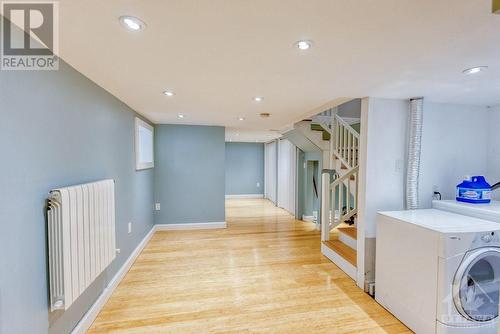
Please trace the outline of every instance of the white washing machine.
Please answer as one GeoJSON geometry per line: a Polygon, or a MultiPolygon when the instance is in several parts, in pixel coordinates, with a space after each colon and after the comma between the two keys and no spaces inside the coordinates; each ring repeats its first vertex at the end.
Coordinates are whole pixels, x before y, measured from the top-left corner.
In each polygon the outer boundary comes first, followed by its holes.
{"type": "Polygon", "coordinates": [[[500,225],[497,223],[435,209],[385,212],[378,213],[376,256],[376,300],[417,334],[492,334],[497,333],[497,325],[500,283],[500,225]]]}

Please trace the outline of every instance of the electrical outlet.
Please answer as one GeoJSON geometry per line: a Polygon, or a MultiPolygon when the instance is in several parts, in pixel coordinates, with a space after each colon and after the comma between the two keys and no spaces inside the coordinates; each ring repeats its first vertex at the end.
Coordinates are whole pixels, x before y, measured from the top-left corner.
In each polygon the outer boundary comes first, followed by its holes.
{"type": "Polygon", "coordinates": [[[257,182],[256,185],[258,187],[260,187],[260,182],[257,182]]]}
{"type": "Polygon", "coordinates": [[[132,222],[129,222],[128,225],[128,233],[130,234],[132,231],[132,222]]]}
{"type": "Polygon", "coordinates": [[[433,185],[432,189],[433,189],[432,199],[435,200],[440,200],[442,199],[442,195],[439,190],[439,186],[437,185],[433,185]]]}
{"type": "Polygon", "coordinates": [[[161,204],[159,203],[155,203],[155,209],[156,211],[160,211],[161,209],[161,204]]]}

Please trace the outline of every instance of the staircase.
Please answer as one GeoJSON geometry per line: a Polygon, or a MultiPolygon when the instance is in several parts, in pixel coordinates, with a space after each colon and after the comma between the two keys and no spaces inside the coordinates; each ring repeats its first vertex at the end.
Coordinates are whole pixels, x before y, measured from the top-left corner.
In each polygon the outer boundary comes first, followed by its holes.
{"type": "MultiPolygon", "coordinates": [[[[323,127],[321,123],[322,120],[318,120],[315,115],[314,119],[309,119],[298,122],[289,127],[282,132],[282,138],[287,139],[304,152],[317,152],[322,154],[322,160],[329,160],[330,142],[331,136],[330,132],[323,127]]],[[[316,229],[320,230],[321,227],[318,215],[314,215],[313,221],[316,225],[316,229]]]]}
{"type": "Polygon", "coordinates": [[[321,122],[316,121],[317,124],[321,124],[321,128],[329,133],[330,155],[330,173],[323,173],[322,186],[322,200],[321,235],[322,243],[321,247],[322,253],[338,266],[352,278],[356,281],[357,269],[357,233],[356,222],[358,207],[359,146],[359,133],[341,117],[334,113],[328,119],[327,123],[323,117],[321,122]]]}
{"type": "Polygon", "coordinates": [[[310,120],[304,120],[294,124],[293,127],[282,133],[284,139],[288,139],[303,151],[305,152],[318,151],[326,151],[330,149],[330,134],[323,129],[320,124],[317,124],[310,120]]]}
{"type": "Polygon", "coordinates": [[[360,123],[358,118],[342,118],[335,107],[316,115],[311,119],[298,122],[283,132],[283,137],[291,141],[304,152],[321,151],[323,156],[323,170],[321,186],[321,214],[320,219],[317,223],[317,228],[321,230],[321,252],[356,281],[357,273],[357,227],[356,223],[358,208],[359,144],[360,140],[358,131],[351,124],[360,123]]]}

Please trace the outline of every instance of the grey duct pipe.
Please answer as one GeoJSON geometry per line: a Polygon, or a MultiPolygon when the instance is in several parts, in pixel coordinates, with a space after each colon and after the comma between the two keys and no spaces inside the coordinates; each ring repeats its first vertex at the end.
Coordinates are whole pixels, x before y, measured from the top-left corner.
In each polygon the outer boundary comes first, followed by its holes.
{"type": "Polygon", "coordinates": [[[406,188],[406,208],[409,210],[418,209],[419,205],[419,199],[418,195],[419,185],[420,158],[421,148],[422,128],[423,120],[423,98],[415,98],[410,100],[409,134],[408,159],[407,165],[406,188]]]}

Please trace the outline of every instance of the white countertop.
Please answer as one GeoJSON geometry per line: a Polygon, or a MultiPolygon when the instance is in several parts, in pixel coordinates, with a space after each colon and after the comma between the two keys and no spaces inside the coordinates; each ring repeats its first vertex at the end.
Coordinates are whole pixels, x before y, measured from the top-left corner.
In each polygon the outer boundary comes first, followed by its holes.
{"type": "Polygon", "coordinates": [[[483,232],[488,231],[500,231],[500,225],[499,223],[466,216],[436,209],[422,209],[420,210],[394,211],[379,212],[379,214],[385,216],[393,218],[428,229],[443,233],[483,232]]]}
{"type": "Polygon", "coordinates": [[[456,213],[478,218],[493,221],[500,223],[500,201],[492,201],[488,204],[473,204],[461,202],[454,200],[435,200],[432,204],[435,209],[443,210],[456,213]]]}

